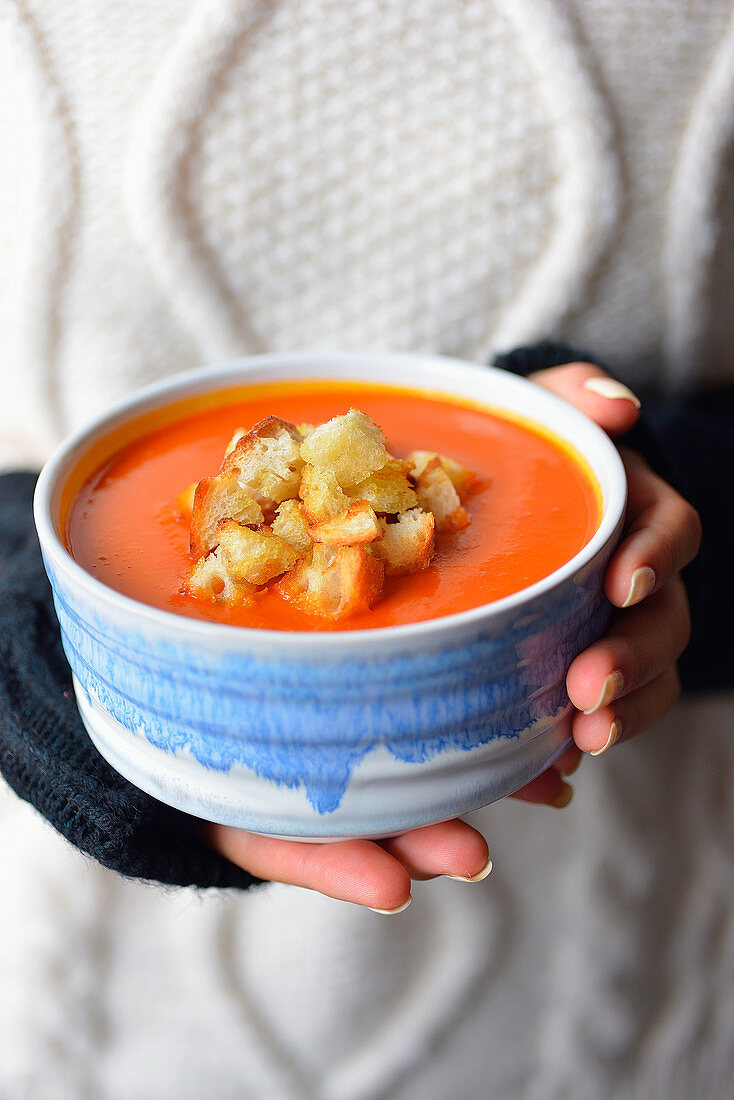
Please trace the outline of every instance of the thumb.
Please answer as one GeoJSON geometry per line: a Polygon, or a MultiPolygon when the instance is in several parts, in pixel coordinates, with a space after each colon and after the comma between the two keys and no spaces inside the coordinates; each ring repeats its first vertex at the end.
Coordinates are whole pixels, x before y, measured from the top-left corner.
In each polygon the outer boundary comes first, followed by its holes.
{"type": "Polygon", "coordinates": [[[576,362],[540,371],[530,374],[528,379],[565,399],[588,416],[612,437],[623,434],[631,429],[639,417],[640,402],[632,391],[594,364],[586,362],[576,362]]]}

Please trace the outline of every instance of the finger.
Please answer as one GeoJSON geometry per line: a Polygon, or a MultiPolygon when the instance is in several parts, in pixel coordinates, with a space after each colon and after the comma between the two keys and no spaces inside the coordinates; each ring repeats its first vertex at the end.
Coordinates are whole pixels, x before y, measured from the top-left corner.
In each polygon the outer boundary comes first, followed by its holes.
{"type": "Polygon", "coordinates": [[[653,680],[678,659],[690,638],[690,617],[685,589],[679,577],[675,577],[662,589],[639,605],[618,615],[607,634],[577,657],[570,666],[567,676],[567,689],[572,703],[579,711],[595,712],[653,680]]]}
{"type": "Polygon", "coordinates": [[[380,842],[384,849],[399,860],[413,879],[427,879],[440,875],[477,881],[489,874],[491,867],[487,842],[480,833],[464,821],[456,819],[414,830],[400,836],[380,842]]]}
{"type": "Polygon", "coordinates": [[[622,451],[628,478],[628,529],[609,566],[605,579],[605,590],[610,601],[619,607],[631,606],[665,585],[670,577],[677,573],[697,555],[701,538],[701,524],[696,510],[669,485],[655,474],[640,457],[631,452],[622,451]]]}
{"type": "Polygon", "coordinates": [[[529,376],[530,380],[563,398],[590,417],[611,436],[623,435],[635,424],[639,416],[640,402],[634,393],[596,365],[586,362],[577,362],[537,372],[529,376]]]}
{"type": "Polygon", "coordinates": [[[406,904],[410,898],[410,876],[401,863],[376,843],[364,839],[320,844],[282,840],[255,834],[222,825],[210,825],[207,838],[221,854],[257,877],[316,890],[330,897],[382,910],[394,910],[406,904]]]}
{"type": "Polygon", "coordinates": [[[556,760],[552,766],[560,776],[565,778],[570,776],[575,773],[579,766],[583,755],[574,743],[556,760]]]}
{"type": "Polygon", "coordinates": [[[583,751],[595,755],[600,755],[615,744],[628,740],[647,730],[666,714],[675,703],[680,693],[680,684],[677,669],[673,666],[645,686],[617,701],[612,705],[589,715],[577,712],[573,721],[573,735],[576,742],[583,751]]]}
{"type": "Polygon", "coordinates": [[[569,804],[573,795],[573,788],[563,780],[557,770],[551,767],[515,793],[509,797],[536,804],[541,804],[557,808],[563,808],[569,804]]]}

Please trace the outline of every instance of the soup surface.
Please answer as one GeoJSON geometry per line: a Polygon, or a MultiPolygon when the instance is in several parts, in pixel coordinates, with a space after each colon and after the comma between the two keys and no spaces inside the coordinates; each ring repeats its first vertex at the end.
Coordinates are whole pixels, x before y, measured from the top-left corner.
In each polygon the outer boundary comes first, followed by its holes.
{"type": "Polygon", "coordinates": [[[522,423],[446,396],[352,382],[300,381],[242,388],[204,400],[193,398],[177,407],[176,420],[156,426],[149,415],[141,421],[139,435],[103,462],[87,477],[70,503],[65,522],[66,547],[84,568],[110,587],[150,605],[185,615],[249,627],[302,631],[349,630],[392,626],[445,616],[496,600],[526,587],[562,566],[589,541],[600,521],[599,493],[578,461],[560,443],[522,423]],[[423,573],[387,578],[382,598],[373,610],[336,622],[306,614],[267,589],[249,607],[231,608],[180,594],[181,585],[191,565],[188,525],[175,510],[175,498],[187,485],[217,471],[226,445],[237,427],[249,427],[271,413],[296,422],[321,423],[355,405],[384,429],[390,450],[399,458],[418,448],[446,454],[478,474],[478,487],[465,502],[472,523],[461,531],[438,535],[432,564],[423,573]]]}

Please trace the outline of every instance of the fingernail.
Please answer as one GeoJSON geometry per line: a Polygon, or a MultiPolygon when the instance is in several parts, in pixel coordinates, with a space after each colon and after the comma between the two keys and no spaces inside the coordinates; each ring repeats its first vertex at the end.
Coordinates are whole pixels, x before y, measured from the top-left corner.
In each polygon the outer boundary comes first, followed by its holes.
{"type": "Polygon", "coordinates": [[[482,881],[489,875],[492,870],[493,865],[491,859],[488,859],[487,862],[483,868],[473,876],[451,875],[446,875],[445,877],[453,879],[457,881],[473,883],[482,881]]]}
{"type": "Polygon", "coordinates": [[[589,755],[594,756],[598,756],[604,753],[619,739],[622,729],[621,724],[616,718],[611,725],[607,741],[603,747],[597,750],[590,751],[589,755]]]}
{"type": "Polygon", "coordinates": [[[623,686],[623,676],[621,671],[615,670],[606,677],[599,698],[594,706],[582,712],[588,715],[594,713],[610,703],[622,692],[623,686]]]}
{"type": "Polygon", "coordinates": [[[611,399],[623,399],[631,401],[637,410],[641,407],[641,403],[637,396],[624,384],[615,379],[606,377],[592,377],[584,380],[583,387],[598,395],[611,399]]]}
{"type": "Polygon", "coordinates": [[[574,790],[569,784],[563,783],[560,792],[556,797],[549,805],[556,808],[565,808],[573,798],[574,790]]]}
{"type": "Polygon", "coordinates": [[[371,911],[382,915],[396,915],[406,910],[412,901],[412,895],[409,895],[408,899],[401,905],[392,909],[384,909],[368,907],[371,911]]]}
{"type": "Polygon", "coordinates": [[[624,608],[637,603],[650,594],[654,588],[656,581],[656,575],[652,568],[648,566],[644,566],[635,570],[632,576],[628,595],[622,606],[624,608]]]}

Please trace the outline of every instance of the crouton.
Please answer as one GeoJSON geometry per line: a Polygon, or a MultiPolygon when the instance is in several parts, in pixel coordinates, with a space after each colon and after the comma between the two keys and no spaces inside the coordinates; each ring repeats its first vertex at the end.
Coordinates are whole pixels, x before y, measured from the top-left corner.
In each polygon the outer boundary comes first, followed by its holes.
{"type": "Polygon", "coordinates": [[[419,503],[423,510],[432,512],[435,518],[436,530],[440,532],[460,530],[470,523],[468,514],[461,504],[459,496],[449,476],[443,467],[439,458],[431,458],[416,480],[416,488],[419,503]]]}
{"type": "Polygon", "coordinates": [[[243,427],[237,427],[225,450],[225,457],[232,453],[236,445],[240,438],[247,434],[247,430],[243,427]]]}
{"type": "Polygon", "coordinates": [[[289,542],[300,555],[305,554],[313,544],[309,531],[309,525],[303,504],[299,501],[291,499],[281,503],[271,525],[273,533],[289,542]]]}
{"type": "Polygon", "coordinates": [[[407,460],[412,466],[414,478],[418,478],[432,460],[437,459],[449,477],[461,500],[470,493],[477,480],[476,474],[465,468],[449,457],[428,451],[417,450],[410,453],[407,460]]]}
{"type": "Polygon", "coordinates": [[[386,575],[393,576],[404,575],[424,570],[430,564],[434,551],[435,520],[432,513],[415,508],[400,514],[396,522],[388,523],[384,520],[379,521],[383,531],[383,537],[381,541],[373,543],[370,548],[374,556],[384,562],[386,575]]]}
{"type": "Polygon", "coordinates": [[[304,611],[310,614],[337,619],[371,608],[380,597],[384,582],[384,566],[362,546],[345,546],[334,548],[316,544],[311,555],[301,559],[294,568],[279,581],[276,587],[281,596],[292,601],[304,611]]]}
{"type": "Polygon", "coordinates": [[[407,478],[411,468],[409,463],[391,459],[382,468],[346,491],[349,498],[367,500],[376,513],[394,514],[417,507],[418,501],[416,493],[407,478]]]}
{"type": "Polygon", "coordinates": [[[176,498],[176,507],[181,517],[186,521],[190,521],[192,513],[196,488],[195,481],[185,488],[176,498]]]}
{"type": "Polygon", "coordinates": [[[383,532],[373,509],[366,500],[360,500],[351,504],[346,510],[310,529],[309,534],[315,542],[330,545],[356,545],[374,542],[383,537],[383,532]]]}
{"type": "Polygon", "coordinates": [[[335,559],[330,568],[339,570],[340,602],[335,618],[344,617],[362,611],[370,610],[381,596],[384,584],[384,566],[361,546],[344,546],[337,549],[335,559]]]}
{"type": "Polygon", "coordinates": [[[270,507],[295,496],[298,490],[303,462],[300,453],[302,438],[295,425],[276,416],[268,416],[237,440],[233,449],[223,460],[221,471],[236,470],[238,482],[261,506],[270,507]]]}
{"type": "Polygon", "coordinates": [[[400,576],[426,569],[433,558],[435,532],[459,530],[470,522],[460,498],[471,491],[476,475],[448,457],[430,451],[414,451],[405,462],[390,455],[382,430],[356,407],[318,426],[306,423],[297,425],[270,415],[247,431],[238,427],[228,445],[218,474],[186,488],[176,500],[181,515],[191,515],[191,551],[197,558],[181,591],[230,606],[251,604],[259,587],[277,580],[273,590],[308,614],[338,619],[371,609],[382,593],[385,576],[400,576]]]}
{"type": "Polygon", "coordinates": [[[324,468],[319,469],[308,464],[303,467],[299,490],[299,495],[312,524],[320,523],[345,510],[351,502],[339,485],[332,471],[324,468]]]}
{"type": "Polygon", "coordinates": [[[383,432],[366,415],[352,407],[346,414],[335,417],[316,428],[301,445],[301,455],[304,461],[320,469],[326,468],[332,471],[339,486],[346,489],[353,486],[384,466],[391,457],[386,447],[383,432]]]}
{"type": "Polygon", "coordinates": [[[208,599],[213,602],[231,605],[248,606],[252,601],[257,588],[243,579],[233,576],[226,562],[220,557],[216,549],[199,559],[193,566],[181,589],[182,593],[202,599],[208,599]]]}
{"type": "Polygon", "coordinates": [[[208,553],[217,544],[216,529],[217,525],[222,519],[229,518],[245,523],[260,523],[264,519],[262,510],[259,505],[240,484],[235,470],[228,470],[213,477],[203,478],[196,486],[191,518],[190,541],[191,553],[197,558],[208,553]]]}
{"type": "Polygon", "coordinates": [[[217,556],[234,579],[246,581],[254,585],[262,585],[290,569],[294,566],[299,556],[294,547],[284,539],[273,533],[269,527],[262,525],[254,530],[231,519],[225,519],[217,525],[216,533],[218,541],[217,556]]]}

